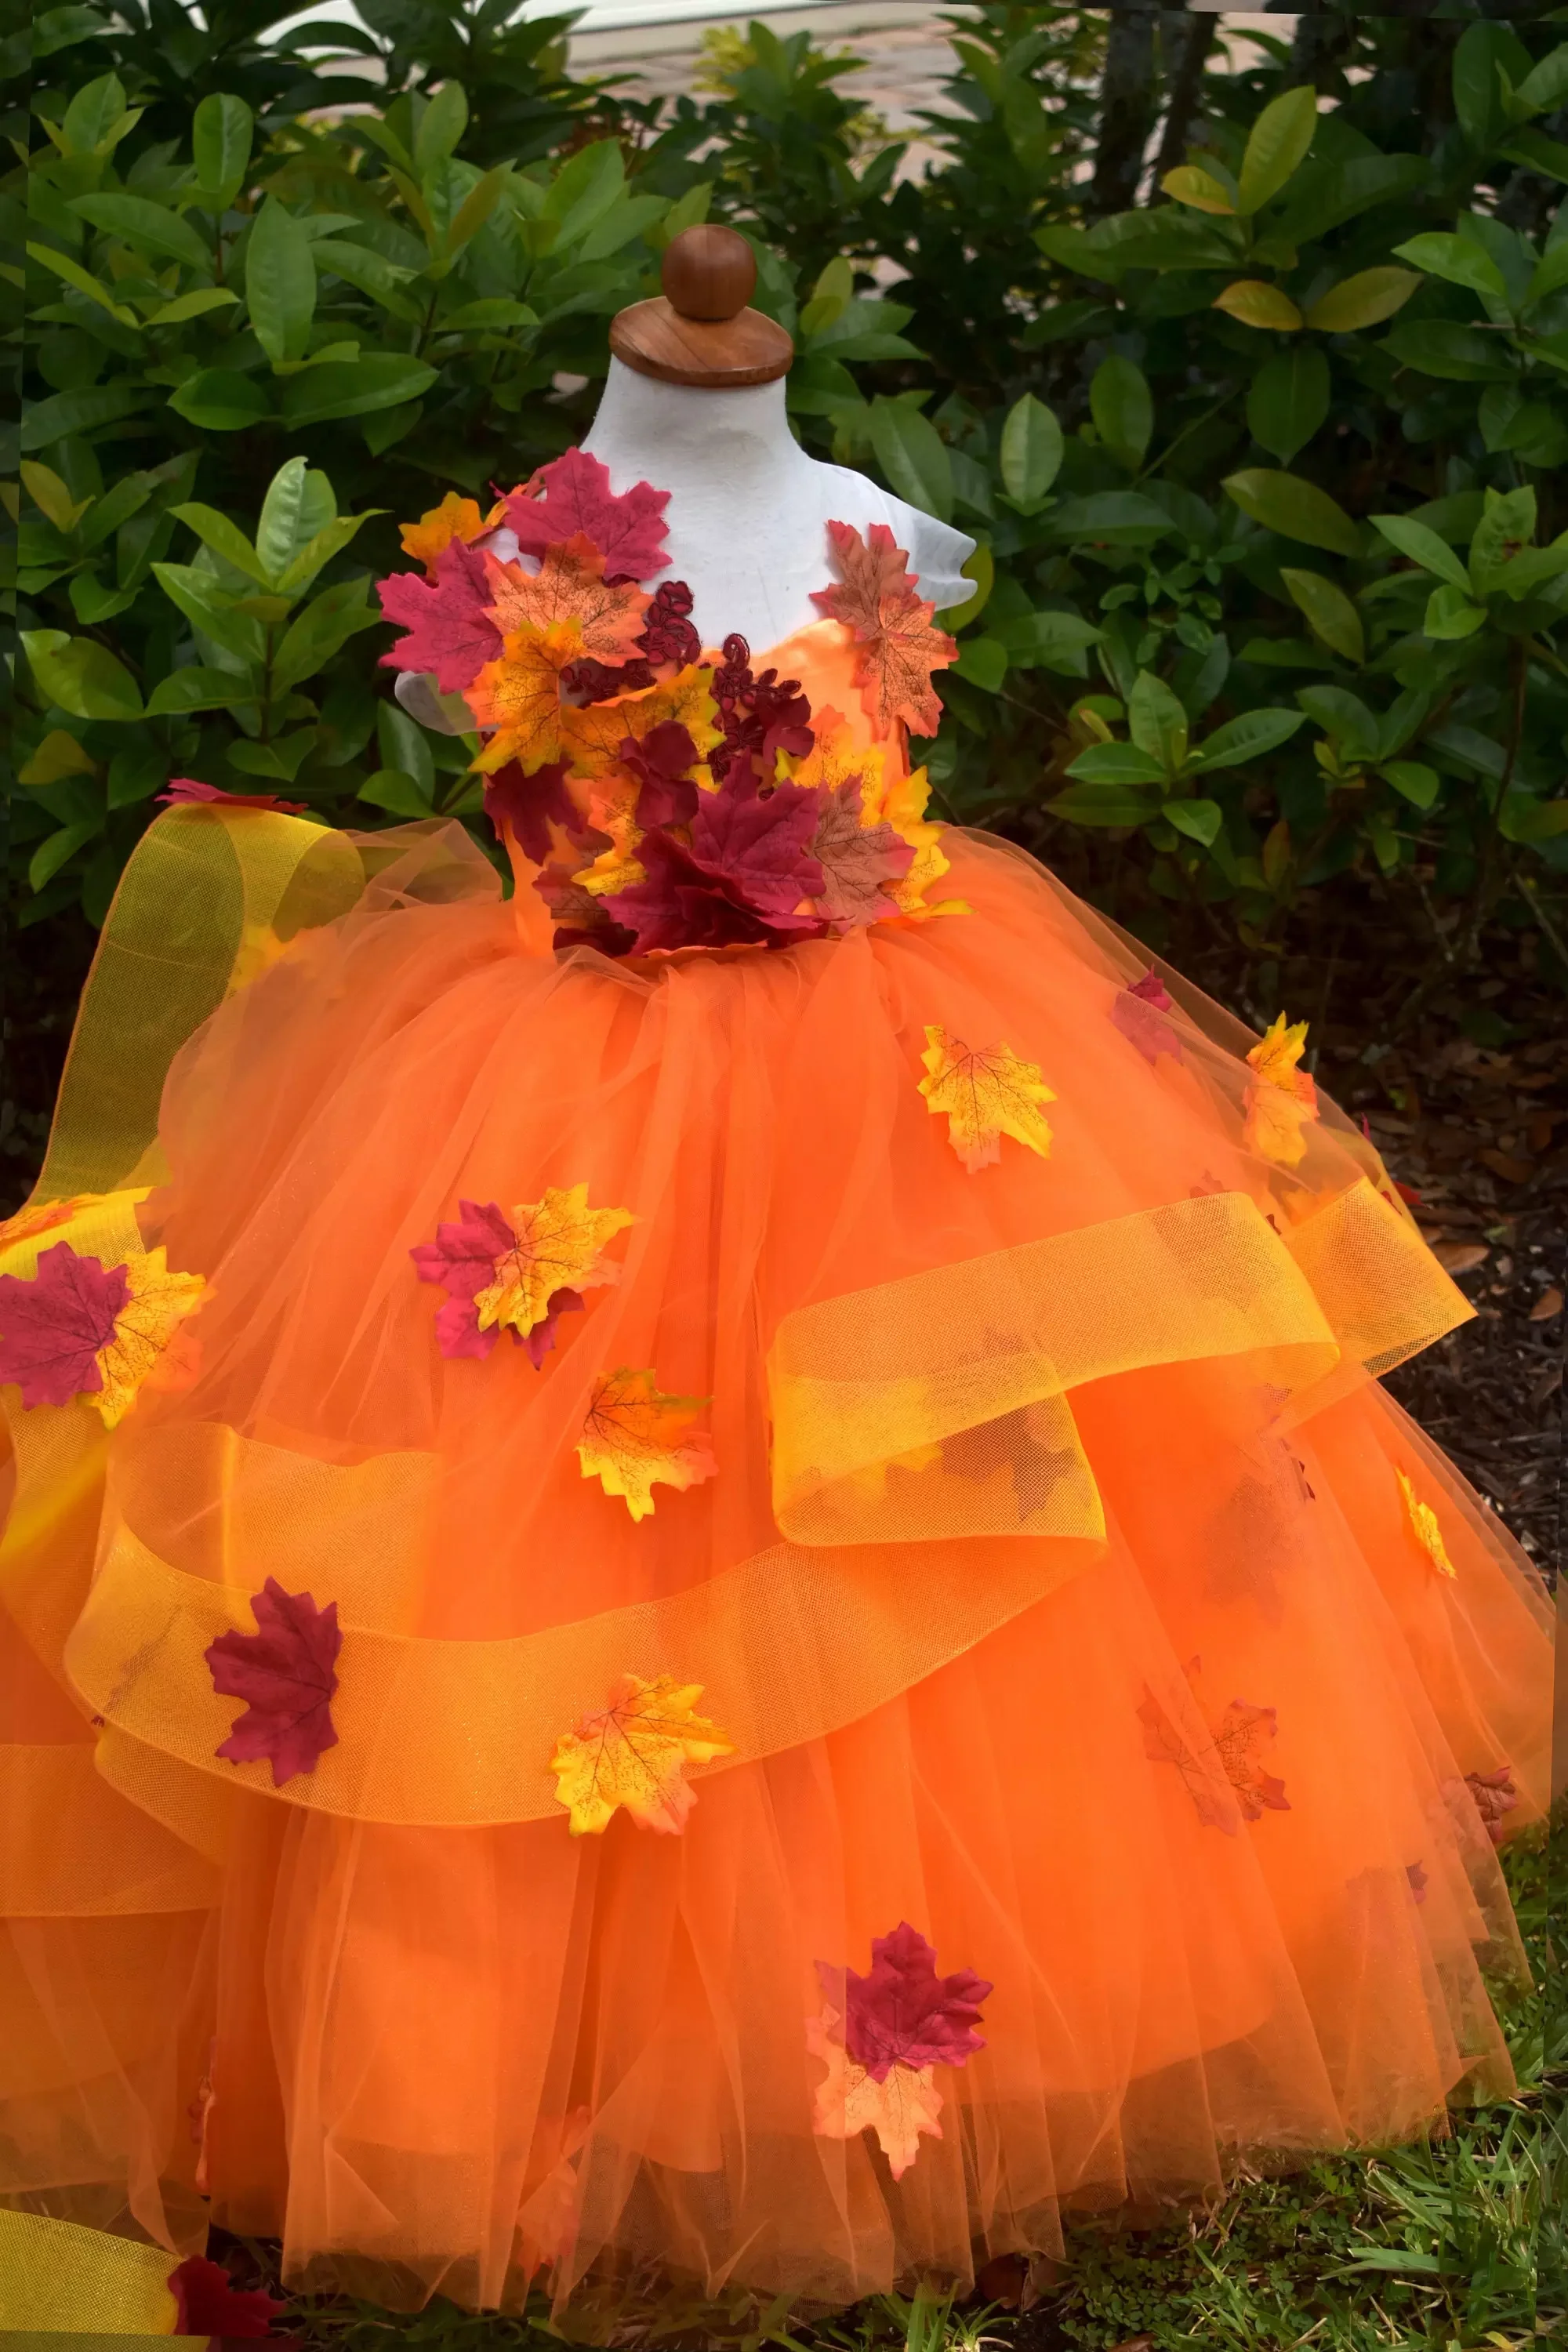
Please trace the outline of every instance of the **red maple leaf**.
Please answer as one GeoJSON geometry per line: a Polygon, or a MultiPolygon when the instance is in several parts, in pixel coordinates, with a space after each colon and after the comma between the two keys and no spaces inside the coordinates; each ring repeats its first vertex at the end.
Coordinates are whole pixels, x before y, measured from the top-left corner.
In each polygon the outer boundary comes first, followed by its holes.
{"type": "MultiPolygon", "coordinates": [[[[985,2042],[973,2029],[981,2021],[982,2006],[994,1986],[968,1969],[941,1978],[936,1973],[934,1947],[907,1922],[901,1922],[889,1935],[872,1940],[872,1969],[864,1977],[850,1969],[844,1973],[844,2038],[850,2058],[876,2081],[884,2082],[895,2063],[917,2070],[934,2063],[962,2064],[985,2042]]],[[[825,1988],[833,1998],[834,1982],[824,1973],[825,1988]]]]}
{"type": "Polygon", "coordinates": [[[180,2263],[169,2276],[168,2284],[174,2297],[177,2315],[176,2336],[211,2336],[215,2337],[256,2338],[268,2336],[272,2321],[288,2308],[264,2290],[237,2290],[226,2269],[204,2256],[191,2256],[180,2263]]]}
{"type": "Polygon", "coordinates": [[[1152,970],[1137,982],[1129,984],[1118,992],[1111,1005],[1111,1022],[1152,1066],[1163,1054],[1179,1062],[1184,1058],[1180,1038],[1166,1016],[1174,1004],[1156,972],[1152,970]]]}
{"type": "Polygon", "coordinates": [[[838,931],[850,929],[899,911],[882,885],[897,881],[909,870],[915,850],[886,820],[868,826],[863,824],[861,780],[853,778],[839,788],[816,793],[822,810],[809,845],[824,872],[825,887],[816,898],[816,911],[838,931]]]}
{"type": "Polygon", "coordinates": [[[395,573],[377,583],[385,617],[410,632],[380,658],[382,666],[435,675],[440,692],[462,692],[487,664],[499,658],[503,651],[503,635],[486,608],[494,601],[482,553],[462,540],[455,539],[440,552],[432,581],[415,572],[395,573]]]}
{"type": "Polygon", "coordinates": [[[281,1786],[297,1774],[313,1770],[321,1754],[337,1741],[329,1706],[339,1684],[334,1666],[342,1643],[335,1601],[318,1611],[310,1593],[290,1595],[270,1576],[252,1601],[258,1630],[253,1635],[232,1630],[217,1637],[205,1653],[216,1692],[248,1702],[216,1755],[236,1762],[270,1759],[274,1786],[281,1786]]]}
{"type": "Polygon", "coordinates": [[[171,780],[167,789],[157,796],[160,804],[172,805],[204,803],[258,811],[294,814],[306,814],[309,805],[283,800],[272,795],[229,793],[195,779],[178,778],[171,780]]]}
{"type": "Polygon", "coordinates": [[[637,846],[648,879],[604,899],[613,919],[635,931],[637,951],[747,943],[784,946],[799,937],[820,935],[825,926],[814,912],[797,910],[824,888],[823,868],[806,847],[820,811],[816,793],[789,784],[763,795],[749,776],[717,793],[700,793],[688,847],[662,831],[650,832],[637,846]]]}
{"type": "Polygon", "coordinates": [[[580,532],[587,537],[604,560],[605,572],[640,582],[667,567],[669,560],[661,548],[668,528],[662,514],[669,497],[642,480],[619,496],[611,493],[608,468],[581,449],[574,448],[540,469],[525,488],[513,492],[508,500],[506,519],[522,552],[541,557],[548,546],[580,532]]]}
{"type": "Polygon", "coordinates": [[[0,1276],[0,1381],[19,1383],[25,1407],[67,1404],[75,1395],[99,1392],[104,1382],[96,1355],[113,1337],[116,1320],[129,1298],[129,1276],[123,1265],[106,1269],[96,1257],[80,1255],[63,1241],[39,1255],[34,1276],[0,1276]]]}
{"type": "Polygon", "coordinates": [[[618,761],[637,780],[639,790],[635,813],[637,824],[645,831],[669,824],[689,825],[698,807],[698,787],[689,773],[698,761],[697,748],[688,730],[678,721],[666,720],[654,727],[641,740],[628,736],[619,746],[618,761]]]}
{"type": "Polygon", "coordinates": [[[448,1292],[447,1302],[437,1312],[436,1330],[439,1352],[446,1358],[488,1358],[500,1336],[500,1326],[480,1329],[475,1297],[495,1280],[496,1261],[517,1245],[517,1233],[499,1204],[459,1200],[459,1220],[438,1223],[436,1242],[415,1246],[409,1251],[422,1281],[439,1284],[448,1292]]]}
{"type": "Polygon", "coordinates": [[[553,845],[550,827],[552,822],[570,834],[582,831],[582,818],[566,783],[569,762],[548,763],[527,774],[514,760],[485,779],[483,807],[500,836],[504,824],[524,856],[542,867],[549,860],[553,845]]]}

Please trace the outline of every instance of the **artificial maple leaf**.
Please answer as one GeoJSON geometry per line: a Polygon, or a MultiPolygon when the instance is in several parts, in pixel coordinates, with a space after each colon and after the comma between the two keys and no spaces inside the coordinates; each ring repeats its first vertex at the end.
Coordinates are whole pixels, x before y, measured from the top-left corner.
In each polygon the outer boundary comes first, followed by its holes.
{"type": "Polygon", "coordinates": [[[127,1264],[128,1297],[116,1318],[113,1332],[97,1354],[102,1384],[89,1401],[108,1427],[113,1428],[133,1403],[142,1383],[153,1373],[182,1321],[201,1305],[206,1287],[205,1276],[169,1271],[163,1246],[132,1255],[127,1264]]]}
{"type": "MultiPolygon", "coordinates": [[[[981,2021],[982,2006],[994,1987],[967,1968],[942,1978],[936,1974],[934,1947],[907,1922],[901,1922],[889,1935],[872,1939],[872,1968],[864,1977],[850,1969],[844,1976],[844,2031],[848,2056],[879,2083],[896,2063],[916,2072],[938,2063],[961,2065],[985,2042],[972,2028],[981,2021]]],[[[837,1985],[825,1979],[831,1997],[837,1985]]]]}
{"type": "Polygon", "coordinates": [[[504,509],[498,507],[486,518],[475,500],[449,490],[437,507],[423,513],[416,523],[400,525],[400,538],[404,552],[425,567],[427,575],[434,572],[440,556],[454,539],[466,542],[475,540],[501,519],[504,509]]]}
{"type": "Polygon", "coordinates": [[[824,886],[823,869],[807,846],[819,814],[818,796],[786,784],[761,794],[748,772],[739,783],[727,782],[721,792],[700,794],[687,845],[657,829],[637,844],[647,879],[605,899],[613,917],[635,930],[638,952],[740,943],[787,944],[795,938],[817,935],[824,926],[809,904],[824,886]]]}
{"type": "Polygon", "coordinates": [[[1152,1066],[1163,1054],[1179,1062],[1184,1058],[1181,1040],[1167,1017],[1174,1003],[1157,974],[1152,970],[1142,978],[1119,991],[1111,1004],[1111,1022],[1152,1066]]]}
{"type": "Polygon", "coordinates": [[[699,759],[704,758],[721,739],[712,686],[714,671],[697,664],[639,692],[620,697],[612,703],[566,709],[562,715],[563,736],[577,772],[595,778],[606,777],[621,766],[623,742],[629,737],[640,743],[665,723],[677,723],[689,734],[699,759]]]}
{"type": "Polygon", "coordinates": [[[459,1200],[458,1220],[438,1224],[436,1242],[415,1246],[409,1251],[421,1280],[440,1285],[449,1293],[447,1303],[437,1311],[435,1327],[439,1352],[447,1359],[489,1357],[500,1334],[494,1326],[481,1329],[475,1300],[479,1292],[493,1284],[497,1261],[515,1245],[516,1234],[498,1204],[459,1200]]]}
{"type": "Polygon", "coordinates": [[[1279,1013],[1264,1037],[1249,1052],[1246,1059],[1256,1075],[1246,1088],[1246,1144],[1279,1166],[1295,1167],[1306,1150],[1305,1126],[1319,1117],[1315,1083],[1310,1074],[1298,1067],[1309,1027],[1305,1022],[1289,1025],[1284,1013],[1279,1013]]]}
{"type": "Polygon", "coordinates": [[[1418,1905],[1425,1903],[1428,1884],[1428,1875],[1422,1862],[1418,1859],[1406,1866],[1406,1876],[1414,1900],[1418,1905]]]}
{"type": "Polygon", "coordinates": [[[1395,1474],[1403,1498],[1407,1523],[1416,1541],[1438,1571],[1450,1579],[1456,1578],[1457,1571],[1447,1551],[1439,1522],[1434,1508],[1420,1499],[1412,1482],[1403,1471],[1396,1469],[1395,1474]]]}
{"type": "Polygon", "coordinates": [[[1151,1761],[1171,1764],[1176,1769],[1194,1802],[1201,1822],[1235,1835],[1237,1827],[1227,1780],[1216,1756],[1211,1752],[1196,1752],[1154,1694],[1146,1688],[1136,1712],[1143,1733],[1144,1752],[1151,1761]]]}
{"type": "Polygon", "coordinates": [[[296,1775],[313,1771],[321,1754],[338,1741],[330,1709],[338,1684],[335,1664],[342,1644],[335,1601],[318,1611],[310,1593],[289,1594],[270,1575],[251,1602],[258,1631],[250,1635],[233,1629],[217,1637],[205,1652],[216,1693],[244,1698],[248,1704],[216,1753],[234,1762],[270,1760],[274,1786],[280,1787],[296,1775]]]}
{"type": "Polygon", "coordinates": [[[490,613],[504,636],[526,626],[544,630],[553,622],[574,621],[580,625],[584,655],[606,663],[623,663],[637,653],[644,614],[651,600],[647,593],[628,582],[611,584],[605,581],[604,558],[582,533],[546,547],[537,574],[487,556],[486,567],[492,595],[490,613]]]}
{"type": "Polygon", "coordinates": [[[499,835],[508,831],[521,854],[531,862],[543,866],[556,846],[554,827],[570,835],[581,825],[581,816],[567,782],[568,766],[563,761],[539,767],[530,773],[513,761],[484,779],[483,808],[499,835]]]}
{"type": "Polygon", "coordinates": [[[105,1268],[97,1257],[79,1255],[63,1241],[40,1254],[33,1276],[0,1276],[0,1381],[19,1383],[24,1407],[67,1404],[75,1395],[100,1391],[104,1382],[98,1352],[113,1339],[115,1321],[129,1297],[129,1276],[124,1265],[105,1268]]]}
{"type": "Polygon", "coordinates": [[[605,1710],[585,1717],[559,1740],[551,1759],[560,1801],[569,1809],[572,1835],[602,1833],[617,1809],[625,1809],[637,1825],[666,1834],[680,1834],[697,1799],[687,1779],[688,1769],[733,1752],[732,1745],[717,1725],[693,1712],[703,1685],[682,1685],[666,1675],[648,1682],[628,1673],[613,1687],[605,1710]]]}
{"type": "Polygon", "coordinates": [[[921,1057],[927,1075],[918,1085],[931,1114],[948,1117],[951,1145],[971,1174],[1000,1160],[1002,1136],[1008,1136],[1043,1157],[1048,1154],[1052,1132],[1038,1106],[1055,1099],[1037,1066],[1016,1055],[1004,1042],[973,1052],[961,1040],[949,1041],[941,1025],[926,1026],[927,1047],[921,1057]]]}
{"type": "Polygon", "coordinates": [[[626,736],[618,751],[621,764],[637,782],[635,821],[644,831],[667,824],[689,825],[697,809],[699,782],[693,772],[699,765],[697,748],[688,729],[675,720],[662,720],[640,738],[626,736]]]}
{"type": "Polygon", "coordinates": [[[642,582],[669,564],[662,547],[668,530],[663,512],[670,496],[642,480],[619,496],[611,492],[608,468],[585,452],[576,447],[540,469],[524,488],[513,492],[507,502],[507,520],[522,552],[542,556],[549,546],[582,533],[601,556],[606,572],[642,582]]]}
{"type": "Polygon", "coordinates": [[[490,595],[484,554],[459,539],[453,539],[440,553],[429,583],[412,572],[394,573],[378,583],[378,594],[386,618],[409,632],[381,657],[381,665],[433,676],[441,692],[463,692],[502,651],[502,634],[488,612],[490,595]]]}
{"type": "Polygon", "coordinates": [[[558,1326],[562,1315],[584,1311],[586,1303],[578,1291],[569,1288],[563,1288],[551,1293],[543,1318],[526,1334],[514,1333],[514,1339],[519,1337],[535,1369],[542,1369],[544,1356],[554,1349],[558,1343],[558,1326]]]}
{"type": "Polygon", "coordinates": [[[942,2137],[939,2117],[943,2103],[933,2084],[930,2066],[916,2070],[896,2063],[880,2080],[853,2060],[843,2042],[843,2021],[829,2003],[818,2017],[806,2021],[807,2051],[826,2063],[828,2073],[814,2092],[813,2129],[817,2136],[845,2141],[872,2130],[895,2180],[900,2179],[918,2158],[921,2136],[942,2137]]]}
{"type": "Polygon", "coordinates": [[[613,807],[595,795],[591,804],[591,820],[595,835],[606,835],[608,845],[574,877],[590,895],[607,897],[644,884],[648,877],[638,851],[645,837],[641,826],[628,811],[613,807]]]}
{"type": "Polygon", "coordinates": [[[907,557],[886,525],[872,524],[865,539],[851,524],[830,520],[827,527],[841,579],[838,584],[813,594],[813,600],[826,614],[849,625],[861,649],[854,678],[879,737],[900,719],[915,733],[933,736],[941,726],[942,708],[931,684],[932,672],[958,658],[956,642],[933,625],[934,606],[919,595],[916,580],[907,572],[907,557]]]}
{"type": "Polygon", "coordinates": [[[481,1331],[492,1327],[511,1328],[525,1336],[547,1317],[552,1297],[562,1290],[578,1291],[617,1282],[621,1267],[603,1255],[611,1238],[637,1221],[628,1210],[589,1208],[585,1182],[565,1190],[546,1187],[539,1202],[521,1203],[510,1212],[510,1244],[495,1257],[491,1281],[473,1295],[481,1331]]]}
{"type": "Polygon", "coordinates": [[[270,794],[230,793],[190,778],[171,779],[166,790],[156,796],[159,804],[171,806],[206,804],[246,810],[299,814],[308,813],[309,804],[286,801],[270,794]]]}
{"type": "Polygon", "coordinates": [[[26,1203],[10,1217],[0,1222],[0,1250],[4,1250],[71,1221],[86,1208],[96,1205],[104,1196],[98,1194],[85,1193],[49,1201],[26,1203]]]}
{"type": "Polygon", "coordinates": [[[840,933],[899,912],[891,889],[905,875],[913,862],[914,851],[887,822],[866,822],[859,782],[853,779],[837,789],[818,794],[820,812],[808,848],[822,867],[825,887],[815,897],[815,911],[840,933]]]}
{"type": "Polygon", "coordinates": [[[232,2338],[258,2338],[269,2336],[272,2321],[283,2314],[287,2305],[261,2289],[236,2289],[227,2270],[204,2256],[190,2256],[169,2274],[168,2285],[174,2296],[177,2315],[176,2336],[205,2336],[217,2340],[232,2338]]]}
{"type": "Polygon", "coordinates": [[[1265,1809],[1282,1811],[1291,1810],[1284,1792],[1284,1781],[1262,1769],[1262,1751],[1277,1734],[1277,1710],[1233,1699],[1214,1731],[1215,1746],[1223,1769],[1235,1791],[1244,1817],[1249,1821],[1260,1819],[1265,1809]]]}
{"type": "Polygon", "coordinates": [[[577,624],[559,621],[542,632],[525,627],[507,636],[499,657],[487,663],[466,688],[466,699],[479,727],[492,730],[490,740],[474,764],[480,772],[492,772],[515,760],[526,772],[563,761],[563,745],[561,673],[582,649],[577,624]]]}
{"type": "Polygon", "coordinates": [[[1520,1801],[1510,1765],[1505,1764],[1489,1773],[1473,1772],[1466,1776],[1466,1785],[1473,1799],[1489,1838],[1495,1846],[1503,1843],[1502,1817],[1516,1808],[1520,1801]]]}
{"type": "Polygon", "coordinates": [[[660,1482],[682,1491],[715,1475],[717,1465],[710,1437],[690,1428],[707,1400],[659,1392],[654,1370],[624,1368],[598,1376],[577,1449],[584,1477],[598,1476],[606,1495],[623,1497],[635,1521],[653,1513],[652,1486],[660,1482]]]}

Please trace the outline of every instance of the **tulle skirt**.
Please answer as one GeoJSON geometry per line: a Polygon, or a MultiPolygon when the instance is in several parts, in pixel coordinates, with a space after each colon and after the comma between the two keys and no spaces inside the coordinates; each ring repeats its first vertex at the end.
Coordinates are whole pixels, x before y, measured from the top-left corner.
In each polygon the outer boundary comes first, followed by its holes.
{"type": "MultiPolygon", "coordinates": [[[[1271,1139],[1248,1033],[1169,974],[1172,1007],[1130,994],[1148,961],[1020,854],[985,836],[949,836],[959,913],[796,946],[612,962],[584,948],[552,956],[454,830],[415,828],[315,852],[235,932],[228,992],[180,1048],[138,1165],[91,1140],[47,1229],[12,1231],[11,1272],[66,1237],[81,1255],[160,1247],[208,1287],[118,1427],[76,1403],[10,1409],[16,1496],[1,1565],[6,1748],[0,1751],[0,2194],[9,2204],[189,2251],[207,2223],[283,2238],[287,2277],[413,2306],[436,2291],[483,2307],[635,2269],[829,2304],[1058,2241],[1062,2209],[1169,2208],[1252,2166],[1420,2132],[1461,2087],[1504,2090],[1510,2065],[1481,1971],[1521,1965],[1494,1845],[1546,1801],[1548,1609],[1528,1561],[1376,1380],[1468,1313],[1353,1128],[1336,1110],[1271,1139]],[[443,1353],[437,1293],[411,1259],[468,1201],[505,1211],[574,1186],[635,1219],[552,1349],[443,1353]],[[333,1743],[279,1783],[267,1759],[219,1756],[237,1714],[207,1660],[269,1580],[337,1615],[333,1743]],[[553,1759],[628,1676],[685,1691],[719,1736],[689,1769],[676,1819],[569,1820],[553,1759]],[[874,2075],[847,2049],[834,1997],[901,1923],[990,1988],[968,2055],[874,2075]],[[605,1374],[646,1370],[701,1432],[710,1468],[631,1510],[577,1451],[605,1374]],[[1014,1055],[1040,1073],[1048,1149],[1004,1132],[973,1168],[922,1078],[941,1045],[1014,1055]]],[[[238,860],[288,819],[183,810],[163,823],[181,856],[238,860]]],[[[141,963],[115,982],[121,1028],[155,1052],[183,982],[141,963]]],[[[136,1051],[96,1070],[86,1021],[65,1100],[137,1089],[136,1051]]]]}

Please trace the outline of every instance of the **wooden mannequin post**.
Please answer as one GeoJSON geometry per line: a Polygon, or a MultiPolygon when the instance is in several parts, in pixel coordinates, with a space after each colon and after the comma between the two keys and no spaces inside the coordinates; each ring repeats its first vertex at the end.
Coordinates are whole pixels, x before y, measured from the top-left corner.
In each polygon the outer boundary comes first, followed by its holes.
{"type": "Polygon", "coordinates": [[[623,309],[611,322],[610,347],[616,358],[640,374],[683,386],[724,390],[770,383],[788,373],[795,347],[784,328],[747,305],[756,280],[756,262],[749,244],[737,232],[719,225],[701,224],[678,233],[666,249],[661,268],[662,296],[623,309]]]}

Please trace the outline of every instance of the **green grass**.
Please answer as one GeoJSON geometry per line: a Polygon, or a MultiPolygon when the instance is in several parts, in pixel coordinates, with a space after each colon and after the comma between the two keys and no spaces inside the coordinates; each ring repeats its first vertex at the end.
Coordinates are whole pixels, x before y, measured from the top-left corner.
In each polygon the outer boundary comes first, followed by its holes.
{"type": "MultiPolygon", "coordinates": [[[[1494,1991],[1521,2084],[1509,2102],[1455,2111],[1450,2136],[1385,2152],[1323,2160],[1283,2179],[1241,2180],[1217,2208],[1178,2229],[1133,2232],[1101,2224],[1071,2229],[1063,2263],[1037,2263],[1018,2314],[994,2304],[957,2306],[942,2292],[871,2298],[831,2321],[795,2321],[785,2300],[765,2306],[743,2294],[713,2305],[669,2289],[603,2291],[583,2303],[565,2329],[550,2324],[545,2299],[516,2320],[466,2315],[439,2300],[416,2316],[396,2316],[347,2298],[295,2298],[284,2321],[311,2352],[391,2352],[419,2344],[437,2352],[551,2352],[567,2340],[693,2352],[1098,2352],[1136,2345],[1141,2352],[1203,2346],[1205,2352],[1377,2352],[1393,2346],[1430,2352],[1510,2352],[1568,2339],[1568,2263],[1563,2211],[1568,2200],[1568,2017],[1548,1937],[1548,1889],[1568,1857],[1568,1822],[1549,1842],[1542,1833],[1515,1842],[1504,1858],[1538,1992],[1500,1985],[1494,1991]]],[[[272,2249],[248,2249],[263,2265],[272,2249]]]]}

